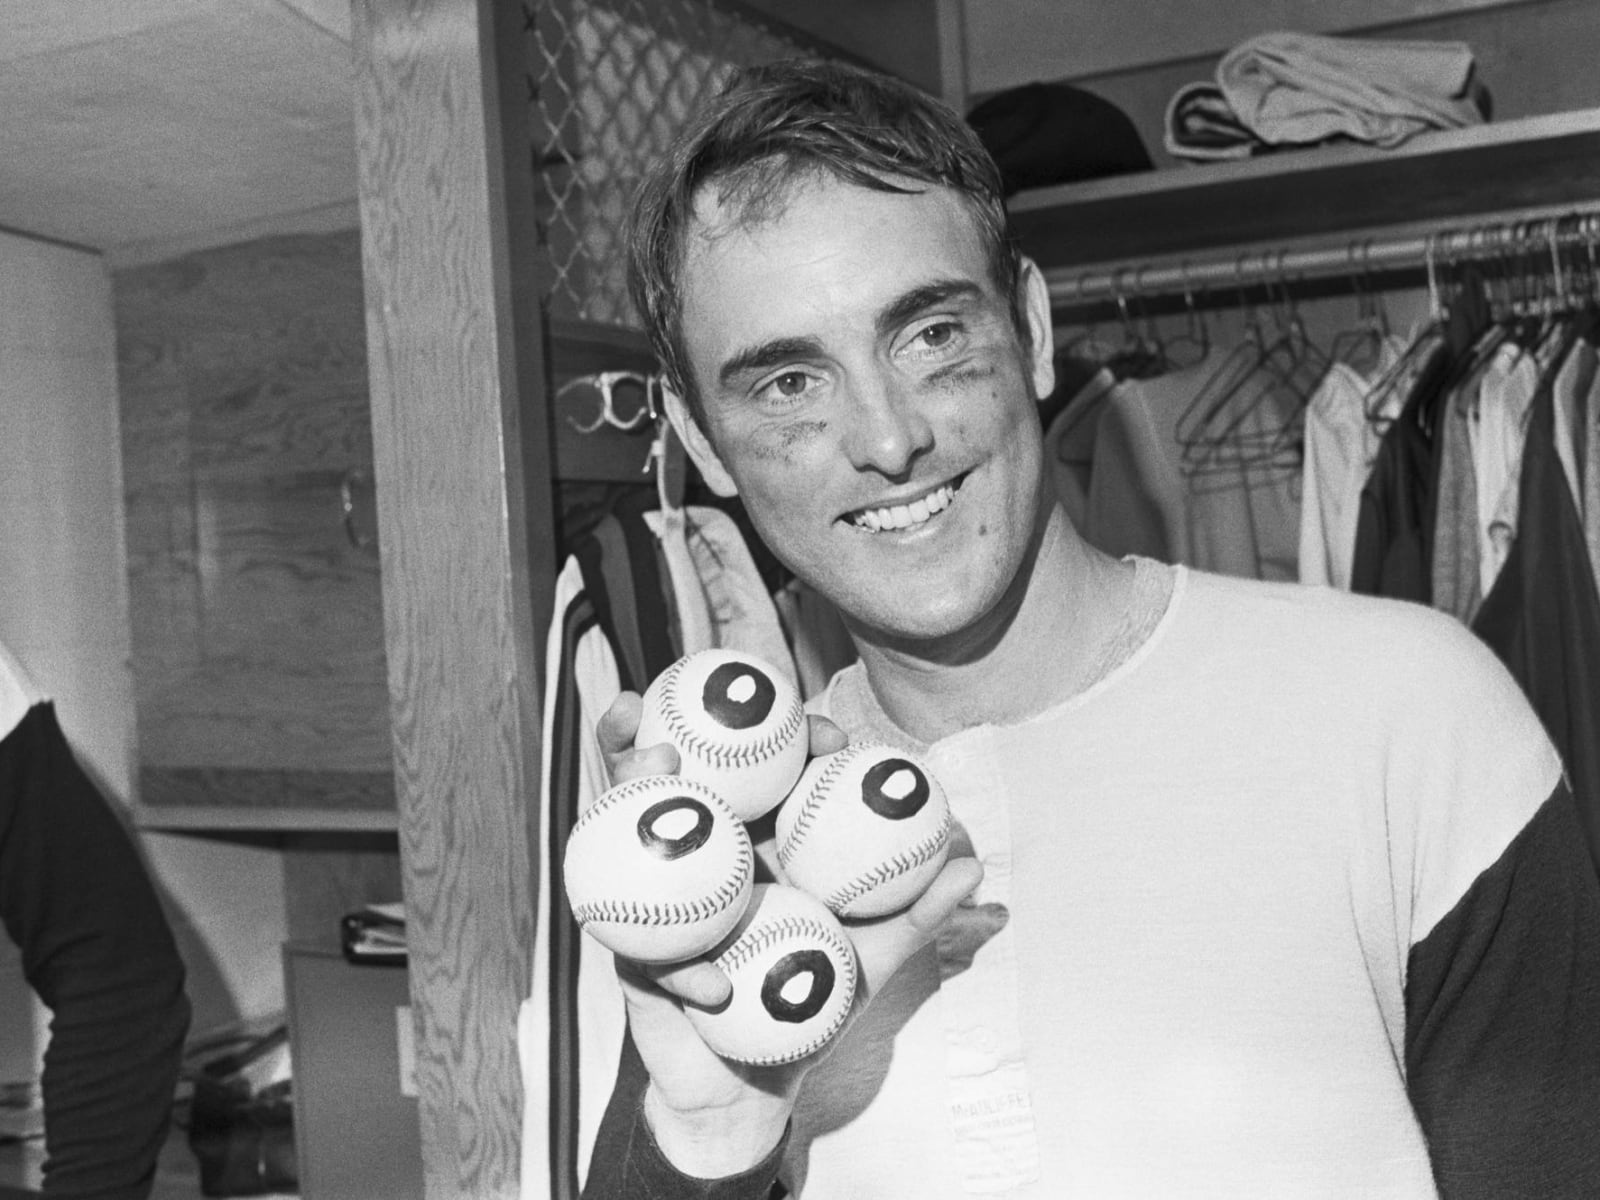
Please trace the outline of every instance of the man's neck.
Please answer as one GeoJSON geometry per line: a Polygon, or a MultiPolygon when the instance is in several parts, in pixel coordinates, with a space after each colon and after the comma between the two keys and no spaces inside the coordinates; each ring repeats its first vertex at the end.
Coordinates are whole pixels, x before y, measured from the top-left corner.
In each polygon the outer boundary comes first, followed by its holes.
{"type": "Polygon", "coordinates": [[[855,640],[873,693],[886,716],[901,730],[922,742],[931,742],[964,728],[983,723],[1007,724],[1022,720],[1080,692],[1096,682],[1104,666],[1106,647],[1124,626],[1135,573],[1133,564],[1109,557],[1086,544],[1059,509],[1052,509],[1031,560],[1019,577],[1017,594],[1007,597],[1007,608],[976,653],[951,654],[948,647],[893,643],[858,632],[855,640]]]}

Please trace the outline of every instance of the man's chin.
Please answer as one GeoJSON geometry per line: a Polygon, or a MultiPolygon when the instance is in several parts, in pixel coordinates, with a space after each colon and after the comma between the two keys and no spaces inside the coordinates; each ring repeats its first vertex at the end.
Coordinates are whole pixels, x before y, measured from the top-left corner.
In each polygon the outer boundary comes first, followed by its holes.
{"type": "Polygon", "coordinates": [[[841,610],[847,627],[857,639],[885,647],[904,650],[931,661],[956,662],[979,656],[992,641],[992,604],[972,603],[969,596],[967,603],[958,606],[949,602],[918,605],[885,602],[853,612],[841,610]]]}

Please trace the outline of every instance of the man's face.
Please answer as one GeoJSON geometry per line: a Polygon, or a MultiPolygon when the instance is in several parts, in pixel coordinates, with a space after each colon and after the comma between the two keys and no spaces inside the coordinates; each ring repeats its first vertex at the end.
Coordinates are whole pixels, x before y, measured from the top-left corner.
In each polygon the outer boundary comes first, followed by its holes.
{"type": "Polygon", "coordinates": [[[954,191],[932,187],[915,194],[888,194],[817,176],[796,183],[785,203],[759,221],[744,224],[718,206],[714,187],[703,191],[690,232],[682,281],[684,342],[705,405],[704,433],[672,406],[688,447],[716,491],[739,494],[757,530],[779,559],[836,603],[857,626],[904,639],[945,638],[971,628],[996,607],[1023,562],[1041,515],[1040,435],[1034,399],[1051,387],[1047,297],[1029,268],[1033,348],[1025,347],[990,273],[975,220],[954,191]]]}

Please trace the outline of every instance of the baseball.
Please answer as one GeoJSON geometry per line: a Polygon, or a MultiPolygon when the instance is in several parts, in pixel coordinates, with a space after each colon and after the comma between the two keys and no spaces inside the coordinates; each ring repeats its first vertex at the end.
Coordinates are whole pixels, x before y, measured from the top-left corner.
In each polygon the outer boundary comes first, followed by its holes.
{"type": "Polygon", "coordinates": [[[706,953],[723,941],[738,923],[748,903],[753,881],[754,853],[747,831],[722,799],[703,784],[669,775],[654,775],[619,785],[603,793],[577,820],[568,839],[563,860],[563,879],[569,905],[579,926],[616,954],[647,963],[677,962],[706,953]]]}
{"type": "Polygon", "coordinates": [[[850,918],[877,917],[901,910],[911,904],[937,875],[949,852],[951,816],[945,792],[919,759],[887,745],[861,742],[812,761],[779,811],[776,823],[776,858],[791,883],[821,900],[833,913],[850,918]]]}
{"type": "Polygon", "coordinates": [[[643,713],[634,744],[642,748],[665,742],[674,745],[680,754],[680,776],[707,784],[726,800],[741,820],[751,821],[767,813],[785,797],[803,769],[810,744],[800,693],[782,672],[753,656],[723,649],[711,649],[684,656],[661,673],[643,693],[643,713]]]}
{"type": "Polygon", "coordinates": [[[837,920],[817,900],[794,888],[778,884],[758,884],[733,939],[714,960],[732,981],[732,998],[716,1011],[687,1006],[686,1011],[707,1045],[721,1057],[752,1065],[778,1065],[799,1060],[821,1049],[841,1028],[852,1004],[856,981],[855,951],[837,920]]]}

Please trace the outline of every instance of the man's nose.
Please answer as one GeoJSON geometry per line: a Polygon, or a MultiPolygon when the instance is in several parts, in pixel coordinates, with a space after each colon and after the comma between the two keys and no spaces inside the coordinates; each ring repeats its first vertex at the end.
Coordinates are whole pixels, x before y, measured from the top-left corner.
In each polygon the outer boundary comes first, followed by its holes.
{"type": "Polygon", "coordinates": [[[911,389],[899,381],[875,374],[856,385],[847,417],[846,446],[851,462],[858,470],[875,472],[888,477],[904,476],[918,456],[933,446],[933,430],[911,389]]]}

